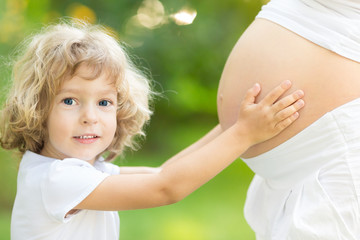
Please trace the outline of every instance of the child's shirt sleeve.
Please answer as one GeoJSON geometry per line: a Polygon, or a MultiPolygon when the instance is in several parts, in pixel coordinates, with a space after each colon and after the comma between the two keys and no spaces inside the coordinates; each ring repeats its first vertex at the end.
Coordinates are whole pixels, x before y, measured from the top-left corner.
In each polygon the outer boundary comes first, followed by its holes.
{"type": "Polygon", "coordinates": [[[50,168],[48,174],[45,174],[41,186],[42,198],[45,210],[49,216],[58,221],[65,222],[69,221],[71,217],[66,217],[67,213],[80,203],[83,200],[107,177],[111,174],[99,170],[87,162],[78,159],[68,158],[69,159],[59,160],[52,163],[50,168]]]}

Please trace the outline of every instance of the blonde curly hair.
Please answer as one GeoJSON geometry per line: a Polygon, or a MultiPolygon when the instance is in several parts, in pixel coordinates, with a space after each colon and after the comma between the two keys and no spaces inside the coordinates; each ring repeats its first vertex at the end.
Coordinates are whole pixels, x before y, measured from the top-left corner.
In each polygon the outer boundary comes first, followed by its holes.
{"type": "Polygon", "coordinates": [[[125,147],[134,149],[136,145],[134,137],[138,135],[144,135],[143,126],[150,118],[152,112],[149,107],[149,103],[152,93],[148,79],[134,65],[119,42],[102,26],[76,22],[64,22],[46,27],[39,33],[29,38],[25,45],[24,51],[18,58],[13,67],[12,86],[1,114],[0,129],[0,144],[5,149],[17,149],[22,153],[29,150],[39,154],[43,147],[47,134],[46,122],[51,108],[51,103],[58,92],[64,79],[69,79],[75,74],[80,65],[85,64],[94,69],[94,79],[105,71],[114,82],[118,93],[117,120],[117,127],[114,139],[108,148],[102,153],[109,152],[105,160],[111,160],[122,153],[125,147]]]}

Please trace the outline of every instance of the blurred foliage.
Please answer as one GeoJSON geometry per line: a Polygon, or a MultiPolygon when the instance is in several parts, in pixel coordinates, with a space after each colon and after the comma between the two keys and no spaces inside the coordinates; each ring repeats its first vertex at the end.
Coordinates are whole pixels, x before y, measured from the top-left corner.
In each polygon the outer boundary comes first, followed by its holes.
{"type": "MultiPolygon", "coordinates": [[[[147,128],[148,136],[139,153],[128,153],[125,159],[117,159],[116,164],[157,166],[172,155],[188,145],[214,126],[217,122],[216,107],[216,98],[218,82],[227,57],[238,38],[251,22],[266,0],[209,0],[205,1],[187,0],[78,0],[0,0],[0,80],[2,86],[9,84],[10,74],[9,62],[17,46],[25,37],[49,23],[58,21],[60,17],[68,16],[107,26],[111,31],[116,32],[119,40],[125,44],[137,65],[151,74],[156,90],[164,94],[155,101],[155,113],[150,124],[147,128]],[[196,16],[192,23],[188,18],[196,16]],[[186,15],[175,15],[182,12],[186,15]]],[[[236,162],[210,182],[180,203],[170,206],[152,209],[122,212],[121,235],[123,240],[155,239],[159,240],[166,239],[209,240],[254,239],[253,234],[245,222],[242,211],[247,187],[251,179],[252,174],[242,162],[236,162]]],[[[2,184],[0,195],[0,239],[9,239],[10,213],[16,190],[16,172],[18,161],[10,153],[0,150],[0,180],[2,184]]],[[[3,92],[0,101],[4,100],[3,92]]]]}

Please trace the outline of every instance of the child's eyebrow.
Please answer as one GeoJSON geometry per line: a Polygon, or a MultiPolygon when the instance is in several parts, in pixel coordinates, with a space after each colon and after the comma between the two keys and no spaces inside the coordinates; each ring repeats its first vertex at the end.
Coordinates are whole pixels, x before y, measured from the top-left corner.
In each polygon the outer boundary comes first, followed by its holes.
{"type": "Polygon", "coordinates": [[[58,94],[67,93],[79,93],[80,91],[81,90],[73,89],[61,89],[58,94]]]}
{"type": "MultiPolygon", "coordinates": [[[[77,94],[78,94],[84,91],[83,89],[78,89],[64,88],[66,89],[61,89],[58,94],[70,93],[77,94]]],[[[97,90],[96,93],[100,95],[106,95],[111,94],[116,96],[117,95],[117,91],[113,89],[107,89],[103,90],[97,90]]]]}

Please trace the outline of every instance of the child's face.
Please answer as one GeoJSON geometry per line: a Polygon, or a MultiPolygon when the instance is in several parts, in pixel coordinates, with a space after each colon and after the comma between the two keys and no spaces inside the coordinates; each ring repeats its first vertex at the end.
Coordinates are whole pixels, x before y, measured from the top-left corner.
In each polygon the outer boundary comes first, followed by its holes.
{"type": "Polygon", "coordinates": [[[102,74],[97,78],[93,80],[87,80],[82,78],[90,69],[82,65],[77,72],[78,74],[69,80],[65,80],[59,92],[54,99],[47,123],[48,133],[48,138],[40,154],[59,159],[69,158],[69,157],[81,159],[93,163],[97,155],[105,150],[112,143],[117,126],[116,114],[117,110],[117,93],[113,82],[107,79],[106,74],[102,74]]]}

